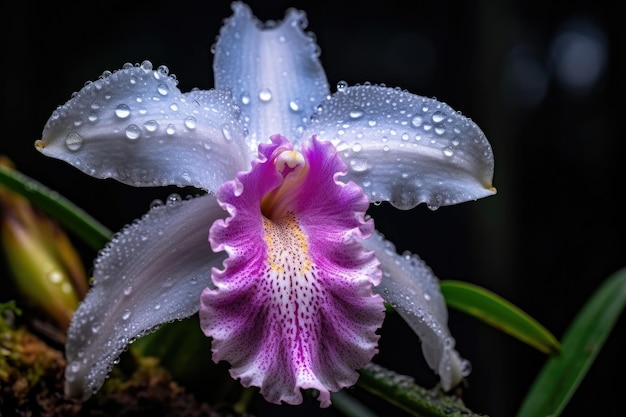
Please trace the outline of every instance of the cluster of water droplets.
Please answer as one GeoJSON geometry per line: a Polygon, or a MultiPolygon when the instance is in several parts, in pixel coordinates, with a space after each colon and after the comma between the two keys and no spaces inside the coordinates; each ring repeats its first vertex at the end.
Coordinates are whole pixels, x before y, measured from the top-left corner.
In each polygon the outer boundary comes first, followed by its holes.
{"type": "MultiPolygon", "coordinates": [[[[183,95],[177,88],[178,81],[174,74],[170,74],[167,66],[162,65],[155,69],[150,61],[145,61],[140,64],[125,64],[122,69],[114,72],[106,71],[95,81],[88,81],[81,91],[73,94],[70,101],[53,112],[44,131],[52,130],[58,125],[66,130],[64,141],[66,148],[73,152],[80,150],[89,139],[90,128],[101,123],[109,123],[112,135],[122,134],[130,143],[142,138],[157,137],[161,140],[192,132],[199,127],[199,118],[215,112],[215,108],[207,106],[197,100],[193,100],[194,95],[183,95]],[[129,101],[128,96],[134,93],[134,98],[129,101]],[[84,109],[77,113],[76,108],[84,109]]],[[[225,140],[230,140],[233,135],[233,127],[224,122],[221,130],[225,140]]],[[[230,111],[236,116],[240,110],[232,104],[230,111]]],[[[222,107],[226,107],[226,100],[223,99],[222,107]]],[[[208,143],[204,146],[210,148],[212,144],[208,143]]]]}
{"type": "Polygon", "coordinates": [[[437,165],[466,176],[486,176],[494,161],[491,148],[483,133],[472,121],[436,99],[417,96],[399,88],[388,88],[384,84],[374,85],[367,83],[350,86],[344,81],[338,81],[335,93],[318,106],[312,118],[312,130],[319,125],[319,138],[332,140],[342,157],[347,164],[356,181],[363,186],[371,201],[390,200],[396,207],[409,208],[423,202],[432,209],[464,200],[467,196],[459,194],[457,190],[445,188],[445,174],[441,174],[441,180],[438,184],[422,174],[425,166],[437,165]],[[380,178],[385,178],[386,184],[381,186],[380,178]]]}

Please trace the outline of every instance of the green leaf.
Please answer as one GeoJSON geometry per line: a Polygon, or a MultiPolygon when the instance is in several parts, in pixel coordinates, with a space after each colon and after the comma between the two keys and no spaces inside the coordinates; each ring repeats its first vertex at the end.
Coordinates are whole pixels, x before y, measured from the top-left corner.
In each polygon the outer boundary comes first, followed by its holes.
{"type": "Polygon", "coordinates": [[[460,398],[444,393],[439,387],[429,390],[415,384],[413,378],[399,374],[373,363],[370,363],[360,370],[360,377],[357,382],[357,386],[381,398],[414,416],[419,417],[476,417],[481,416],[467,409],[460,398]]]}
{"type": "Polygon", "coordinates": [[[557,339],[546,329],[534,319],[514,305],[495,294],[481,287],[461,281],[442,280],[440,284],[441,290],[445,298],[447,305],[475,317],[547,354],[557,354],[560,350],[560,345],[557,339]]]}
{"type": "Polygon", "coordinates": [[[23,174],[0,165],[0,184],[12,191],[21,195],[30,201],[33,205],[49,215],[86,242],[93,248],[99,250],[110,240],[112,233],[104,226],[68,200],[56,192],[51,190],[40,183],[23,174]]]}
{"type": "Polygon", "coordinates": [[[565,333],[562,340],[562,351],[560,355],[549,359],[528,392],[518,412],[517,417],[539,417],[547,416],[556,417],[562,412],[592,364],[626,305],[626,267],[612,275],[598,288],[575,318],[565,333]]]}

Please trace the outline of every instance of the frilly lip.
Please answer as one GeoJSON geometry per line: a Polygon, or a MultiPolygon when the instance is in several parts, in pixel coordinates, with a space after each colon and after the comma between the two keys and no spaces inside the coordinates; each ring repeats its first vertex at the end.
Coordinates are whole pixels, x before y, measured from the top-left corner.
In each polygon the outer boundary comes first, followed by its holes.
{"type": "Polygon", "coordinates": [[[218,201],[230,212],[230,217],[213,225],[210,232],[210,240],[214,250],[225,249],[229,255],[222,270],[213,270],[212,278],[217,289],[206,289],[201,296],[200,321],[204,333],[212,339],[213,360],[231,362],[231,376],[241,379],[243,386],[258,386],[268,402],[298,404],[302,402],[301,389],[313,388],[319,391],[318,399],[322,407],[330,406],[330,392],[353,385],[359,376],[356,370],[368,363],[377,351],[378,329],[384,320],[384,301],[371,290],[380,280],[379,263],[371,252],[365,251],[358,241],[373,232],[373,221],[364,219],[368,201],[357,184],[337,182],[336,176],[347,169],[329,142],[320,142],[315,138],[301,147],[307,170],[296,186],[277,196],[274,202],[281,205],[281,197],[289,200],[287,213],[275,219],[264,217],[259,207],[263,198],[285,180],[275,164],[284,152],[293,152],[286,139],[278,135],[272,138],[272,144],[260,148],[260,157],[253,165],[252,170],[223,185],[218,192],[218,201]]]}

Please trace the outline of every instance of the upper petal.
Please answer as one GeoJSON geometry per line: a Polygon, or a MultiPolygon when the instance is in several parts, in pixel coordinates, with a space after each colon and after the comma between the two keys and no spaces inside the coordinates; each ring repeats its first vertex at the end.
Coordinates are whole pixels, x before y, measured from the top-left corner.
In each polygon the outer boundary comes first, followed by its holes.
{"type": "Polygon", "coordinates": [[[195,90],[184,94],[177,88],[177,80],[163,66],[153,71],[151,62],[146,61],[140,66],[125,65],[123,69],[105,74],[97,80],[86,85],[65,104],[54,111],[44,128],[41,140],[36,142],[37,149],[46,155],[64,160],[90,175],[100,178],[113,178],[133,186],[191,185],[213,192],[224,182],[241,170],[248,169],[250,157],[244,142],[244,130],[239,121],[239,110],[228,93],[214,90],[206,91],[195,90]]]}
{"type": "Polygon", "coordinates": [[[453,388],[469,373],[469,362],[461,358],[455,348],[455,342],[447,326],[448,315],[446,305],[439,288],[438,280],[429,267],[418,256],[408,253],[399,255],[393,245],[378,232],[361,242],[366,249],[374,251],[381,264],[383,275],[381,284],[374,288],[404,319],[420,338],[423,354],[428,364],[440,377],[441,386],[446,390],[453,388]]]}
{"type": "Polygon", "coordinates": [[[293,140],[302,136],[303,127],[317,104],[325,98],[330,92],[324,71],[319,61],[319,49],[312,36],[303,31],[307,24],[305,12],[289,9],[282,22],[268,22],[264,25],[255,18],[248,7],[242,3],[236,1],[232,6],[235,15],[226,20],[216,44],[214,61],[215,87],[219,89],[231,90],[236,101],[240,105],[249,133],[248,141],[252,152],[256,152],[257,144],[269,141],[270,136],[280,133],[293,140]]]}
{"type": "Polygon", "coordinates": [[[93,286],[75,313],[69,329],[66,350],[68,365],[66,369],[66,394],[73,396],[88,397],[102,385],[115,360],[132,340],[154,329],[162,323],[187,317],[198,311],[200,294],[204,288],[210,285],[210,272],[212,267],[221,264],[225,256],[211,251],[208,240],[209,227],[216,219],[225,215],[213,196],[206,195],[194,199],[165,204],[154,208],[141,219],[120,231],[98,256],[95,265],[93,286]]]}
{"type": "Polygon", "coordinates": [[[347,178],[361,185],[371,201],[389,201],[398,208],[407,209],[426,202],[431,208],[478,199],[495,193],[492,183],[494,164],[492,149],[484,134],[477,125],[447,105],[434,99],[418,96],[402,90],[370,85],[343,88],[320,105],[306,134],[318,134],[321,139],[332,140],[350,168],[347,178]]]}

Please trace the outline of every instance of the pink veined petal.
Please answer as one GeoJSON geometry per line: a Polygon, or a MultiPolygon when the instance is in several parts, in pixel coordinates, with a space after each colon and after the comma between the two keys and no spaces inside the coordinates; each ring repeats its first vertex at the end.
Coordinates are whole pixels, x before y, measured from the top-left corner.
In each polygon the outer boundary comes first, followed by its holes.
{"type": "Polygon", "coordinates": [[[254,162],[251,172],[239,174],[236,180],[223,185],[218,192],[218,200],[231,216],[212,225],[210,239],[214,251],[225,250],[229,256],[222,271],[214,269],[212,276],[216,289],[205,289],[201,298],[200,320],[204,333],[212,338],[213,359],[230,361],[232,377],[241,379],[243,386],[258,386],[267,400],[274,403],[298,404],[302,402],[301,389],[316,388],[321,407],[330,406],[330,392],[355,384],[358,377],[356,370],[369,362],[377,350],[378,330],[384,318],[384,303],[380,296],[373,294],[372,289],[380,280],[379,263],[372,253],[364,250],[359,241],[373,232],[373,222],[363,217],[369,203],[361,189],[353,183],[343,184],[335,178],[346,169],[331,144],[312,140],[302,151],[307,170],[299,184],[290,186],[279,198],[288,200],[285,210],[273,213],[268,219],[259,208],[265,195],[287,181],[277,169],[281,154],[292,151],[292,146],[285,138],[274,136],[272,145],[260,146],[260,159],[254,162]]]}

